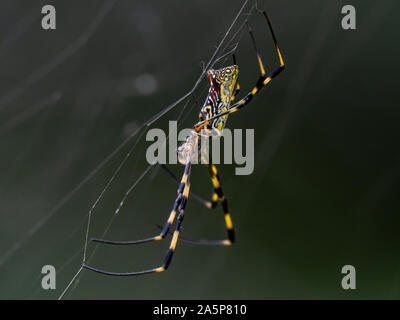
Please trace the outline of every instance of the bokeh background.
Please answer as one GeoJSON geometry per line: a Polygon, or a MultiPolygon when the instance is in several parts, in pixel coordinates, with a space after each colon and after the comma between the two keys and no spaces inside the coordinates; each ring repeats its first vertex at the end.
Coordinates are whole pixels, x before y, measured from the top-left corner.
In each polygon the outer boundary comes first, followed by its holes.
{"type": "MultiPolygon", "coordinates": [[[[400,295],[400,270],[399,199],[400,175],[398,75],[399,4],[394,1],[350,1],[357,9],[357,30],[344,31],[341,27],[341,9],[348,1],[285,1],[258,1],[258,8],[268,10],[287,65],[286,70],[245,109],[229,117],[228,128],[255,128],[255,170],[251,176],[236,176],[232,165],[220,165],[220,173],[237,234],[237,243],[232,247],[205,247],[179,243],[170,270],[161,274],[129,278],[108,277],[84,270],[75,278],[64,299],[397,299],[400,295]],[[356,267],[357,290],[341,289],[341,267],[348,264],[356,267]]],[[[88,212],[118,166],[134,145],[132,153],[93,211],[89,235],[100,237],[108,226],[107,239],[133,240],[159,233],[157,224],[163,224],[176,196],[176,186],[160,168],[152,168],[129,195],[118,217],[113,214],[124,194],[146,168],[145,122],[191,90],[244,2],[240,1],[26,1],[6,0],[0,4],[0,299],[57,299],[81,266],[88,212]],[[41,7],[52,3],[57,9],[57,30],[41,30],[41,7]],[[57,289],[45,291],[40,286],[42,265],[53,264],[57,271],[57,289]]],[[[90,265],[113,271],[134,271],[161,264],[168,242],[159,242],[135,247],[97,246],[89,242],[87,254],[90,265]]],[[[188,202],[182,235],[215,239],[225,236],[221,207],[211,212],[192,199],[188,202]]],[[[250,20],[266,67],[271,70],[278,62],[263,18],[249,1],[228,39],[247,16],[250,20]]],[[[252,87],[258,76],[257,63],[248,35],[244,33],[236,50],[243,94],[252,87]]],[[[184,99],[151,126],[166,129],[169,120],[180,119],[179,128],[191,127],[196,120],[198,111],[192,100],[184,99]]],[[[192,190],[207,198],[212,192],[206,168],[194,166],[192,176],[192,190]]],[[[201,103],[205,97],[207,81],[203,79],[194,92],[201,103]]],[[[184,167],[170,166],[171,170],[180,176],[184,167]]],[[[227,61],[221,60],[215,67],[232,63],[229,57],[227,61]]]]}

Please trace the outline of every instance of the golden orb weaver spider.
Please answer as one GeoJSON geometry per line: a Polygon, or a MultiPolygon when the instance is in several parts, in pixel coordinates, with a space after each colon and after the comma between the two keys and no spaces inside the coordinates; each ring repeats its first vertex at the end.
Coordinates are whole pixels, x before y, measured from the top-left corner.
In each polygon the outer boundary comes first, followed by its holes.
{"type": "MultiPolygon", "coordinates": [[[[284,62],[270,21],[265,11],[264,15],[273,39],[280,65],[267,76],[260,56],[252,30],[246,20],[246,24],[257,56],[260,71],[260,76],[255,86],[246,96],[236,103],[231,105],[240,89],[238,78],[239,69],[233,54],[234,65],[217,70],[212,69],[207,72],[210,83],[210,89],[204,105],[200,110],[199,121],[195,124],[192,133],[182,145],[177,149],[179,162],[185,166],[184,172],[177,191],[178,195],[174,203],[171,213],[160,234],[149,238],[132,241],[115,241],[99,239],[90,239],[93,241],[106,244],[125,245],[137,244],[161,240],[167,236],[173,223],[177,220],[168,251],[161,266],[151,269],[135,272],[110,272],[102,270],[83,264],[82,267],[102,274],[117,276],[132,276],[165,271],[170,264],[177,244],[190,189],[190,179],[192,158],[198,145],[198,136],[203,134],[208,135],[213,130],[218,132],[222,131],[230,114],[239,110],[249,103],[256,94],[284,69],[284,62]]],[[[216,166],[211,163],[206,163],[210,175],[214,190],[212,201],[206,201],[194,194],[192,195],[199,200],[208,208],[215,208],[218,202],[222,204],[227,232],[227,239],[221,240],[186,240],[187,242],[203,244],[220,245],[231,245],[235,239],[232,221],[228,208],[227,200],[223,193],[220,180],[216,166]]],[[[170,171],[163,166],[175,180],[179,181],[170,171]]]]}

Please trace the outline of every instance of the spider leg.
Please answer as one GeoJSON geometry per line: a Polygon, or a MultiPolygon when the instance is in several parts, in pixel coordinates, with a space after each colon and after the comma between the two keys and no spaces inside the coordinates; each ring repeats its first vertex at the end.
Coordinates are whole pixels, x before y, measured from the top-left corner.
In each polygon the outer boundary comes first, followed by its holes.
{"type": "Polygon", "coordinates": [[[211,179],[214,188],[213,199],[213,206],[217,205],[217,201],[220,201],[222,205],[224,214],[228,238],[222,240],[194,239],[190,239],[182,237],[181,236],[180,241],[186,242],[194,244],[211,245],[222,245],[227,246],[232,245],[235,240],[235,235],[231,218],[228,208],[228,203],[226,198],[223,193],[220,180],[216,166],[213,164],[209,164],[211,165],[207,165],[211,179]]]}
{"type": "MultiPolygon", "coordinates": [[[[188,198],[190,189],[190,174],[191,164],[189,160],[186,162],[185,172],[182,179],[181,185],[182,186],[182,192],[180,196],[180,200],[177,209],[179,213],[177,218],[177,222],[175,228],[170,244],[169,248],[166,254],[162,264],[160,267],[158,267],[137,272],[112,272],[106,271],[99,269],[83,264],[82,267],[92,271],[107,275],[120,276],[132,276],[152,273],[161,272],[166,270],[170,264],[177,244],[182,223],[184,216],[184,212],[188,198]]],[[[168,228],[164,234],[168,234],[170,228],[168,228]]]]}
{"type": "Polygon", "coordinates": [[[178,190],[178,195],[175,201],[171,212],[168,219],[159,235],[143,239],[130,241],[119,241],[109,240],[103,239],[91,238],[91,241],[99,243],[117,245],[130,245],[156,241],[164,239],[170,228],[175,218],[180,205],[183,200],[183,192],[189,178],[190,171],[191,165],[189,161],[185,167],[184,173],[180,182],[178,190]]]}
{"type": "MultiPolygon", "coordinates": [[[[200,202],[206,207],[208,208],[212,208],[212,202],[206,200],[192,191],[191,192],[191,196],[200,202]]],[[[163,164],[160,165],[160,166],[169,176],[173,180],[177,183],[179,184],[180,182],[178,178],[176,176],[168,167],[163,164]]]]}
{"type": "Polygon", "coordinates": [[[260,69],[260,76],[256,84],[252,90],[243,98],[233,105],[226,111],[225,111],[213,116],[206,120],[198,122],[194,127],[195,131],[198,132],[206,125],[211,121],[222,116],[231,114],[239,110],[249,103],[256,94],[264,87],[284,69],[284,62],[270,21],[265,11],[263,12],[274,42],[276,51],[279,59],[280,65],[267,76],[262,62],[261,57],[257,49],[255,39],[251,27],[247,24],[250,36],[252,40],[256,53],[260,69]]]}

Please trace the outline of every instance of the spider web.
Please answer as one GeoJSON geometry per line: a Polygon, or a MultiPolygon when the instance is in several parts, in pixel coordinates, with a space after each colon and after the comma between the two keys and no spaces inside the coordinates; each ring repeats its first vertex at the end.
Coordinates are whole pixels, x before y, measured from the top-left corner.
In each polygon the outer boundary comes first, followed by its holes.
{"type": "MultiPolygon", "coordinates": [[[[233,34],[234,27],[238,25],[238,20],[243,13],[248,1],[245,1],[239,11],[212,55],[208,62],[203,65],[203,70],[191,90],[190,90],[180,98],[162,110],[157,114],[144,123],[107,157],[92,173],[93,174],[99,170],[126,144],[134,140],[132,146],[126,154],[114,172],[97,198],[94,202],[87,215],[87,224],[83,252],[82,264],[88,263],[97,250],[98,244],[89,255],[88,253],[88,243],[92,217],[94,211],[102,199],[104,195],[126,162],[131,156],[135,150],[139,142],[150,127],[153,124],[167,115],[172,110],[184,102],[183,107],[177,119],[179,121],[188,115],[195,105],[193,101],[189,111],[187,110],[190,100],[189,98],[193,95],[203,79],[206,71],[220,61],[226,61],[228,57],[232,55],[237,49],[244,25],[243,22],[233,34]],[[235,39],[238,42],[234,43],[235,39]]],[[[155,166],[150,164],[131,185],[125,193],[114,215],[112,215],[102,235],[103,238],[106,235],[118,213],[127,198],[133,191],[141,181],[155,166]]],[[[67,292],[76,288],[78,278],[83,269],[81,266],[58,298],[62,299],[67,292]],[[75,287],[71,289],[70,288],[75,282],[75,287]]],[[[207,89],[206,85],[201,91],[202,94],[207,89]]]]}
{"type": "MultiPolygon", "coordinates": [[[[238,46],[240,38],[244,29],[244,25],[243,21],[234,34],[231,35],[233,28],[238,25],[238,21],[244,10],[248,1],[245,1],[229,27],[221,41],[216,48],[208,62],[204,64],[202,72],[191,90],[144,123],[128,138],[107,158],[94,170],[99,170],[109,158],[113,156],[114,152],[118,152],[123,145],[133,139],[136,138],[132,146],[126,154],[121,162],[91,207],[87,215],[87,226],[85,236],[85,242],[83,250],[83,255],[82,264],[89,262],[90,259],[95,253],[98,246],[97,244],[89,256],[87,252],[90,228],[93,212],[116,177],[125,163],[131,156],[137,145],[147,131],[150,126],[168,114],[173,109],[185,101],[182,111],[176,121],[180,121],[183,117],[190,101],[188,98],[194,93],[201,83],[207,70],[212,67],[221,60],[226,61],[227,57],[232,55],[236,50],[238,46]],[[233,43],[235,39],[237,42],[233,43]]],[[[110,219],[102,235],[103,238],[107,233],[122,206],[129,195],[137,186],[142,179],[146,176],[155,165],[149,164],[146,168],[127,190],[114,214],[110,219]]],[[[81,266],[61,294],[58,299],[62,299],[84,268],[81,266]]],[[[207,87],[204,87],[201,91],[203,94],[207,87]]],[[[254,8],[252,6],[250,13],[254,8]]],[[[186,116],[191,113],[187,112],[186,116]]]]}
{"type": "MultiPolygon", "coordinates": [[[[219,62],[224,62],[237,50],[245,25],[243,16],[251,15],[252,10],[257,6],[253,4],[248,13],[244,13],[249,0],[245,0],[222,39],[217,46],[208,62],[203,64],[203,70],[192,88],[179,99],[164,108],[158,113],[145,122],[122,143],[101,163],[92,172],[90,176],[99,170],[117,153],[127,144],[133,140],[132,146],[126,154],[94,202],[87,214],[87,224],[83,249],[77,252],[83,252],[82,264],[89,263],[91,258],[96,252],[99,245],[97,244],[90,254],[88,254],[88,246],[90,229],[94,211],[102,200],[104,195],[120,172],[124,165],[132,155],[141,140],[150,127],[159,120],[165,117],[168,113],[179,105],[183,104],[181,111],[177,118],[178,122],[187,117],[196,105],[189,99],[197,90],[205,76],[207,70],[213,67],[219,62]],[[191,107],[188,106],[191,101],[192,103],[191,107]]],[[[146,175],[156,166],[149,163],[147,167],[131,185],[123,196],[114,214],[110,218],[108,223],[102,234],[103,239],[112,225],[118,213],[128,197],[134,190],[146,175]]],[[[78,283],[77,279],[83,270],[82,265],[74,275],[61,294],[58,299],[62,299],[69,290],[72,292],[78,283]],[[75,287],[71,287],[75,282],[75,287]]],[[[200,94],[204,94],[208,86],[204,86],[201,90],[200,94]]]]}
{"type": "MultiPolygon", "coordinates": [[[[195,96],[202,97],[208,88],[203,80],[207,70],[219,64],[224,64],[237,50],[245,29],[244,21],[256,8],[256,4],[251,4],[246,0],[242,4],[211,56],[206,63],[202,62],[202,71],[194,83],[193,87],[177,100],[162,109],[155,115],[135,127],[128,137],[109,154],[83,179],[69,192],[42,218],[34,224],[25,237],[15,242],[5,253],[0,256],[0,266],[4,263],[20,249],[50,221],[63,207],[67,206],[70,200],[79,193],[82,188],[94,178],[102,173],[103,169],[122,153],[122,158],[114,171],[108,179],[88,211],[81,219],[75,229],[71,231],[71,237],[84,229],[84,240],[80,248],[56,270],[58,275],[68,268],[71,263],[82,256],[82,263],[89,263],[97,251],[99,245],[94,245],[89,253],[88,242],[95,211],[100,206],[112,185],[117,184],[116,180],[120,177],[122,171],[130,159],[134,159],[133,169],[137,175],[133,181],[124,193],[118,206],[109,217],[101,234],[103,238],[110,229],[125,201],[143,180],[147,176],[151,173],[156,174],[158,169],[151,165],[138,170],[140,159],[133,157],[141,147],[146,133],[152,126],[163,120],[179,107],[178,114],[174,119],[178,121],[180,128],[186,118],[194,113],[198,104],[194,102],[195,96]]],[[[88,28],[71,44],[63,54],[51,60],[33,73],[16,87],[0,99],[0,108],[6,108],[10,102],[17,99],[26,90],[44,77],[83,46],[97,29],[102,21],[114,6],[115,1],[111,1],[101,8],[88,28]]],[[[5,134],[14,127],[22,123],[50,106],[60,99],[61,92],[56,90],[49,96],[25,111],[13,116],[0,127],[0,134],[5,134]]],[[[66,285],[58,299],[62,299],[67,293],[71,294],[78,285],[82,271],[80,266],[71,279],[66,285]]],[[[35,297],[40,289],[37,289],[30,297],[35,297]]],[[[40,280],[40,276],[35,280],[40,280]]]]}
{"type": "MultiPolygon", "coordinates": [[[[136,121],[122,140],[120,135],[103,154],[96,153],[95,160],[82,169],[75,180],[59,189],[54,199],[46,198],[42,202],[48,204],[45,208],[24,206],[24,202],[30,204],[41,201],[43,193],[29,193],[8,184],[10,178],[8,172],[14,169],[3,165],[1,193],[2,197],[2,212],[0,216],[1,233],[0,266],[2,270],[0,280],[2,289],[0,295],[6,293],[8,298],[14,294],[17,288],[22,289],[24,295],[34,298],[43,293],[40,283],[42,276],[39,268],[46,262],[57,266],[57,297],[64,298],[72,294],[77,295],[85,290],[84,283],[88,277],[94,279],[90,288],[121,281],[114,278],[101,278],[95,273],[83,272],[79,267],[85,257],[88,264],[102,268],[108,257],[106,247],[101,249],[87,241],[87,236],[106,237],[117,240],[130,240],[139,238],[140,227],[136,228],[136,222],[131,210],[131,204],[140,201],[139,191],[147,202],[156,194],[156,182],[163,174],[158,174],[158,167],[144,166],[140,156],[144,149],[143,142],[146,132],[154,125],[161,126],[171,120],[178,120],[179,127],[191,127],[197,113],[192,94],[200,99],[207,89],[204,79],[204,71],[209,67],[229,60],[230,53],[237,50],[243,31],[243,20],[251,15],[256,7],[246,0],[222,23],[215,29],[216,39],[191,39],[186,43],[217,44],[217,46],[195,57],[195,61],[185,64],[191,66],[198,63],[198,56],[211,57],[203,63],[201,73],[196,79],[188,80],[190,89],[179,99],[165,107],[157,103],[147,106],[146,118],[136,117],[136,113],[128,113],[126,118],[136,121]],[[135,231],[119,235],[121,221],[135,221],[135,231]],[[114,215],[121,201],[126,202],[119,216],[114,215]],[[55,232],[49,232],[50,227],[61,233],[52,243],[55,232]],[[224,34],[221,26],[229,26],[224,34]],[[53,257],[59,258],[60,263],[52,261],[53,257]],[[35,282],[29,292],[29,282],[35,282]],[[15,272],[19,277],[8,277],[15,272]],[[14,201],[19,206],[10,206],[14,201]],[[68,230],[68,237],[62,231],[68,230]],[[17,273],[25,268],[26,272],[17,273]],[[110,199],[112,193],[116,199],[110,199]],[[31,277],[32,272],[36,278],[31,277]]],[[[0,84],[0,110],[2,114],[0,122],[0,138],[2,143],[18,136],[16,128],[27,127],[26,131],[35,133],[38,139],[37,128],[47,124],[69,95],[68,88],[60,86],[58,81],[44,92],[36,85],[48,81],[58,68],[76,63],[76,52],[81,53],[83,48],[98,34],[106,34],[105,38],[111,37],[102,27],[123,3],[108,0],[101,5],[95,5],[90,16],[69,41],[63,41],[62,50],[49,58],[37,69],[37,63],[30,74],[27,67],[20,77],[6,74],[7,68],[3,68],[3,75],[7,80],[0,84]],[[20,101],[26,97],[23,110],[20,101]],[[30,95],[31,90],[37,91],[37,95],[30,95]]],[[[336,6],[324,6],[316,20],[316,27],[304,39],[305,47],[296,46],[295,54],[301,58],[296,64],[291,63],[291,79],[283,95],[284,99],[279,105],[280,112],[264,136],[261,149],[267,151],[257,155],[264,163],[262,171],[270,170],[269,165],[282,139],[298,120],[297,116],[307,108],[301,103],[305,88],[329,43],[328,39],[336,28],[337,14],[336,6]]],[[[339,66],[352,60],[389,12],[390,7],[383,2],[371,4],[368,10],[368,26],[362,27],[366,31],[356,38],[348,37],[346,42],[341,44],[342,50],[323,58],[326,75],[314,88],[314,92],[322,92],[339,80],[339,66]]],[[[40,23],[40,7],[32,3],[32,7],[18,15],[0,42],[0,60],[14,67],[10,58],[13,49],[24,43],[35,23],[40,23]]],[[[15,157],[16,166],[20,166],[28,148],[46,150],[41,145],[52,143],[40,136],[44,141],[34,146],[32,139],[16,140],[15,147],[22,150],[15,157]]],[[[361,200],[358,219],[361,221],[369,199],[380,194],[388,179],[382,179],[382,184],[372,187],[368,196],[361,200]]],[[[37,189],[41,182],[51,189],[52,185],[41,177],[46,168],[37,164],[33,169],[39,172],[30,179],[21,179],[24,186],[34,180],[33,187],[37,189]]],[[[221,265],[221,251],[206,255],[210,262],[204,262],[203,268],[213,272],[221,265]]],[[[120,260],[109,263],[110,271],[130,271],[128,264],[131,259],[124,257],[120,260]]],[[[13,150],[6,150],[11,142],[3,146],[2,163],[13,150]]],[[[164,218],[165,211],[169,211],[172,199],[168,198],[160,216],[164,218]]],[[[63,166],[64,171],[55,177],[69,176],[71,166],[63,166]]],[[[150,206],[142,216],[157,214],[157,209],[150,206]]],[[[79,158],[86,158],[91,150],[78,150],[79,158]]],[[[174,101],[179,94],[162,98],[158,101],[174,101]]],[[[320,95],[314,95],[306,100],[311,105],[320,95]]],[[[130,283],[141,284],[143,278],[130,279],[130,283]]],[[[174,68],[174,61],[181,58],[175,56],[167,62],[174,68]]],[[[110,103],[121,114],[121,105],[110,103]]],[[[133,104],[139,106],[152,96],[133,104]]],[[[88,141],[94,141],[99,136],[88,136],[88,141]]],[[[79,114],[89,111],[83,108],[75,111],[79,114]]],[[[175,268],[167,273],[168,277],[174,276],[175,268]]],[[[289,52],[288,48],[289,42],[286,38],[285,53],[289,52]]],[[[122,48],[121,51],[130,52],[133,48],[122,48]]],[[[243,75],[242,61],[239,56],[239,64],[243,75]]],[[[150,223],[164,221],[154,218],[150,223]]],[[[127,121],[121,121],[120,131],[127,121]]],[[[163,282],[162,276],[153,281],[163,282]]],[[[142,270],[135,265],[131,270],[142,270]]],[[[175,261],[185,255],[176,255],[175,261]]],[[[142,234],[149,236],[147,228],[142,234]]],[[[187,74],[183,74],[182,79],[188,79],[187,74]]],[[[171,182],[171,192],[176,190],[171,182]]],[[[217,278],[219,273],[215,272],[212,277],[217,278]]],[[[200,14],[206,17],[209,11],[200,14]]],[[[173,72],[175,79],[180,74],[173,72]]],[[[268,254],[268,263],[273,259],[268,254]]],[[[145,283],[151,285],[152,278],[145,283]]],[[[304,287],[309,288],[309,284],[305,282],[304,287]]],[[[296,277],[296,285],[301,281],[296,277]]],[[[50,175],[55,172],[49,168],[50,175]]],[[[288,5],[284,2],[281,9],[288,5]]],[[[171,87],[175,84],[171,78],[171,87]]],[[[69,103],[67,109],[73,109],[69,103]]],[[[239,217],[235,217],[236,226],[239,217]]],[[[142,223],[148,223],[149,218],[142,223]]]]}

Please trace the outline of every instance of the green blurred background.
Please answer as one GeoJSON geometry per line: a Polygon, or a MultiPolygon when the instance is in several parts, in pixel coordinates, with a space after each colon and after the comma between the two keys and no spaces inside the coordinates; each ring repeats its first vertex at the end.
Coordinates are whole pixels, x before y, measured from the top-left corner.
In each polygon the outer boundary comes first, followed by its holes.
{"type": "MultiPolygon", "coordinates": [[[[399,50],[399,4],[394,1],[287,1],[259,1],[259,8],[268,10],[287,65],[286,70],[255,98],[249,106],[229,118],[228,128],[255,128],[255,170],[251,176],[236,176],[232,165],[220,165],[220,173],[237,234],[237,243],[232,247],[203,247],[180,242],[168,272],[148,276],[125,278],[109,277],[83,270],[66,293],[66,299],[377,299],[398,299],[400,295],[399,215],[400,157],[398,145],[400,110],[396,91],[399,50]],[[346,4],[353,4],[357,11],[357,30],[344,31],[341,27],[341,7],[346,4]],[[355,266],[357,273],[357,290],[341,289],[341,267],[348,264],[355,266]]],[[[239,1],[9,1],[0,2],[0,299],[57,299],[81,265],[88,211],[132,145],[137,143],[130,157],[93,211],[90,236],[100,237],[111,220],[106,238],[121,240],[133,240],[159,233],[157,224],[164,224],[176,195],[176,185],[159,168],[153,168],[129,196],[119,216],[111,218],[124,193],[146,168],[144,136],[134,135],[102,168],[97,166],[146,121],[191,90],[243,3],[239,1]],[[57,30],[45,31],[40,28],[41,6],[52,3],[57,9],[57,30]],[[53,264],[57,271],[57,289],[45,291],[40,286],[42,265],[53,264]]],[[[88,246],[89,265],[113,271],[134,271],[161,264],[168,242],[159,242],[136,247],[88,246]]],[[[192,199],[188,202],[182,234],[188,237],[217,238],[225,236],[221,207],[211,212],[192,199]]],[[[242,94],[251,89],[258,76],[257,62],[247,33],[242,35],[237,52],[242,94]]],[[[254,9],[249,16],[266,67],[270,70],[278,64],[263,17],[254,9]]],[[[166,129],[169,120],[181,119],[180,128],[193,126],[198,112],[194,104],[185,99],[151,126],[166,129]]],[[[206,168],[195,166],[192,171],[192,190],[207,198],[212,192],[206,168]]],[[[204,100],[207,81],[203,80],[195,92],[200,102],[204,100]]],[[[238,22],[242,23],[253,4],[250,0],[238,22]]],[[[184,167],[169,166],[179,176],[184,167]]],[[[232,63],[229,58],[215,67],[232,63]]]]}

